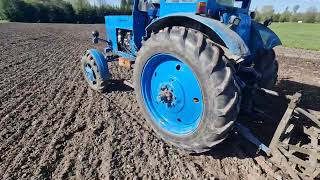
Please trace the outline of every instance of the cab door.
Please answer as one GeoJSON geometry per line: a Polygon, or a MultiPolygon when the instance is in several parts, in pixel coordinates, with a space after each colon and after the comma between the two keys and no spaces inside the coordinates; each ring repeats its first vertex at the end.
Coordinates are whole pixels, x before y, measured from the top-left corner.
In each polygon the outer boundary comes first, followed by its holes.
{"type": "Polygon", "coordinates": [[[149,0],[136,0],[134,1],[133,16],[133,26],[134,42],[136,46],[137,51],[138,50],[141,48],[142,44],[141,45],[142,39],[146,34],[145,28],[146,28],[149,23],[150,19],[149,15],[148,14],[148,7],[149,9],[148,3],[151,1],[149,0]]]}

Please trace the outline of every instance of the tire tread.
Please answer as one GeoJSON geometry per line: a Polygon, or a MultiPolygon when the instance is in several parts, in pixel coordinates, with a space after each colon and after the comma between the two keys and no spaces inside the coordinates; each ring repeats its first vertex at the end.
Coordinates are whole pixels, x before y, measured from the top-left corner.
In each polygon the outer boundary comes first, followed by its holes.
{"type": "MultiPolygon", "coordinates": [[[[184,142],[174,141],[171,139],[156,131],[159,136],[176,146],[189,152],[195,153],[199,153],[210,150],[212,146],[221,143],[227,136],[229,131],[233,126],[239,112],[240,106],[240,91],[233,77],[233,73],[231,69],[222,58],[224,54],[222,50],[218,47],[202,33],[197,30],[174,26],[171,28],[166,28],[156,33],[151,33],[151,37],[146,41],[140,50],[139,55],[147,52],[149,47],[157,43],[170,40],[171,41],[178,41],[174,43],[181,51],[186,50],[193,52],[195,62],[194,63],[206,72],[206,83],[208,88],[208,92],[213,93],[215,98],[210,99],[215,105],[214,113],[218,115],[216,119],[211,119],[209,125],[195,138],[190,142],[184,142]],[[219,121],[219,123],[215,123],[214,121],[219,121]]],[[[135,78],[135,84],[140,83],[138,78],[141,72],[135,68],[134,76],[135,78]]],[[[144,106],[142,97],[137,96],[140,106],[144,106]]],[[[137,62],[141,60],[137,56],[137,62]]],[[[144,113],[148,113],[142,107],[144,113]]]]}

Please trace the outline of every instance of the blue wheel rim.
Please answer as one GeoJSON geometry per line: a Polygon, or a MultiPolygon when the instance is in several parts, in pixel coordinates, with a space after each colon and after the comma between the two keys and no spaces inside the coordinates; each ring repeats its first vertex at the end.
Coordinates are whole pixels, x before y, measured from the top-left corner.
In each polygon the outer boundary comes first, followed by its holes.
{"type": "Polygon", "coordinates": [[[203,98],[201,88],[195,75],[187,64],[170,54],[158,54],[148,59],[148,60],[143,70],[141,78],[141,89],[143,98],[147,109],[153,120],[159,127],[172,134],[179,135],[185,135],[194,132],[198,127],[202,117],[203,109],[203,98]]]}
{"type": "Polygon", "coordinates": [[[94,71],[95,70],[93,70],[91,65],[87,63],[84,68],[85,68],[85,71],[87,79],[93,84],[96,84],[96,77],[94,71]]]}

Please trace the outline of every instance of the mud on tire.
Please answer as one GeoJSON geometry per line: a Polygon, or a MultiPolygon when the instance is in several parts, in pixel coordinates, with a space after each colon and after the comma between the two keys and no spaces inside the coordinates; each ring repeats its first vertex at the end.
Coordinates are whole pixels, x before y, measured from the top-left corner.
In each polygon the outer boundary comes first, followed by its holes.
{"type": "Polygon", "coordinates": [[[135,90],[138,102],[147,121],[158,135],[166,141],[186,151],[198,153],[210,150],[211,147],[221,142],[226,138],[236,119],[240,108],[240,90],[236,82],[233,77],[233,73],[231,68],[227,66],[223,52],[209,39],[204,36],[201,32],[195,30],[182,27],[172,27],[163,29],[156,33],[152,33],[150,38],[142,44],[143,46],[138,53],[134,71],[134,76],[135,90]],[[154,122],[146,107],[141,90],[141,75],[145,65],[148,61],[148,59],[158,53],[164,53],[171,54],[177,57],[190,67],[197,78],[203,95],[204,107],[202,118],[199,125],[196,130],[191,133],[184,135],[175,135],[168,132],[163,129],[154,122]]]}

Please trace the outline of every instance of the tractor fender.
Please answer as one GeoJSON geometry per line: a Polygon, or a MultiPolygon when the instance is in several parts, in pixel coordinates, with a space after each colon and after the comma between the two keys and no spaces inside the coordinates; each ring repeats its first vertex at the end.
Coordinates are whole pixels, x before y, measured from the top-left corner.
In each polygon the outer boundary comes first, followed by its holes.
{"type": "Polygon", "coordinates": [[[103,80],[108,80],[110,77],[111,76],[109,71],[107,62],[104,56],[101,52],[96,49],[90,49],[89,51],[90,55],[94,58],[97,65],[98,69],[100,75],[103,80]]]}
{"type": "Polygon", "coordinates": [[[256,52],[259,49],[271,49],[277,46],[282,45],[281,41],[279,38],[272,30],[265,26],[261,24],[254,21],[252,21],[251,26],[251,36],[249,44],[249,47],[252,53],[256,52]]]}
{"type": "Polygon", "coordinates": [[[165,28],[165,27],[180,26],[197,30],[203,33],[208,36],[211,40],[220,45],[227,48],[232,54],[237,56],[244,57],[250,55],[250,50],[242,39],[237,33],[233,31],[226,25],[216,20],[211,18],[205,17],[191,13],[174,13],[176,14],[171,14],[154,20],[151,24],[149,24],[146,28],[147,37],[150,37],[151,31],[158,31],[165,28]]]}

